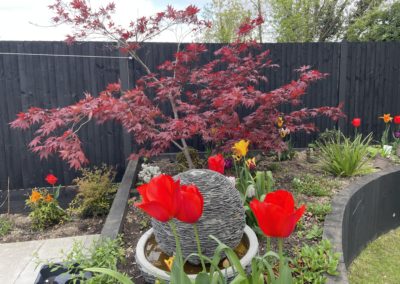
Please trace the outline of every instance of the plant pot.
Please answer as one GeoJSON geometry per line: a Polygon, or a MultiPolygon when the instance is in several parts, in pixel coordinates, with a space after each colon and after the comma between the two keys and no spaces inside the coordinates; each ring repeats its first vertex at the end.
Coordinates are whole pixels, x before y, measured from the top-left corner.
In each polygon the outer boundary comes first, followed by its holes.
{"type": "MultiPolygon", "coordinates": [[[[146,244],[150,237],[153,233],[153,229],[150,229],[141,236],[136,247],[136,254],[135,256],[137,265],[141,271],[146,283],[154,283],[155,279],[160,279],[165,281],[169,283],[170,278],[167,272],[163,270],[158,268],[148,261],[145,255],[145,248],[146,244]]],[[[244,256],[240,260],[241,265],[247,270],[250,269],[251,264],[251,260],[257,255],[259,246],[257,237],[253,230],[247,225],[244,229],[244,233],[249,241],[249,246],[248,250],[244,256]]],[[[222,271],[222,272],[228,280],[232,280],[236,274],[232,268],[233,267],[229,267],[222,271]]],[[[197,274],[188,274],[189,278],[193,280],[196,278],[197,274]]]]}
{"type": "MultiPolygon", "coordinates": [[[[75,271],[69,272],[67,267],[63,263],[58,263],[59,266],[56,270],[53,266],[49,268],[49,265],[43,265],[40,270],[39,274],[34,283],[35,284],[50,284],[48,283],[58,284],[83,283],[83,281],[79,281],[73,282],[73,278],[77,276],[81,271],[78,267],[78,264],[74,264],[77,268],[75,271]]],[[[86,271],[83,276],[86,281],[92,277],[92,273],[86,271]]]]}

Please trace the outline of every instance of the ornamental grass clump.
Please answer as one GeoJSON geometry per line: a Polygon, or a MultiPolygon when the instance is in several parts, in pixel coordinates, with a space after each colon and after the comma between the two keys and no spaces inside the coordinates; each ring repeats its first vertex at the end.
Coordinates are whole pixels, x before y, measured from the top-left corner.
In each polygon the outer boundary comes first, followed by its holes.
{"type": "Polygon", "coordinates": [[[372,135],[370,134],[363,138],[361,134],[355,136],[354,141],[350,138],[345,137],[343,133],[337,131],[337,134],[323,142],[316,142],[321,152],[321,161],[323,169],[336,176],[343,176],[345,177],[357,175],[361,175],[369,173],[373,170],[369,162],[368,148],[372,140],[372,135]]]}

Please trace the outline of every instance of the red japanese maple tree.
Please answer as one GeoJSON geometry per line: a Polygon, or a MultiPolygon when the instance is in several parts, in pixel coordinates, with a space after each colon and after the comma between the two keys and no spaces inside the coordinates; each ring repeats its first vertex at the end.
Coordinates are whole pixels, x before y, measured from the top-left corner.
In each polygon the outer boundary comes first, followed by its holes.
{"type": "Polygon", "coordinates": [[[137,81],[135,87],[130,90],[121,90],[118,83],[111,84],[96,97],[88,94],[79,102],[66,107],[54,109],[44,109],[33,107],[22,113],[11,123],[11,127],[26,129],[35,124],[39,125],[34,138],[29,145],[32,151],[38,153],[42,159],[56,153],[72,167],[77,168],[88,162],[83,152],[77,132],[84,124],[93,119],[101,123],[110,120],[118,121],[133,136],[134,142],[143,148],[129,157],[157,155],[167,150],[172,144],[183,151],[190,167],[193,167],[186,140],[198,135],[206,142],[213,142],[223,145],[223,150],[229,150],[233,142],[242,139],[249,139],[253,146],[266,151],[273,150],[280,152],[286,147],[275,124],[278,117],[283,117],[287,128],[292,132],[303,131],[316,131],[316,126],[308,120],[319,115],[324,115],[334,120],[344,116],[340,107],[303,108],[286,114],[278,110],[282,104],[299,104],[309,84],[327,76],[306,66],[299,68],[299,78],[279,88],[269,92],[259,90],[260,83],[268,79],[263,75],[266,68],[277,67],[270,62],[269,51],[262,50],[259,44],[251,40],[246,40],[253,29],[263,22],[261,17],[246,22],[239,28],[237,41],[222,47],[214,53],[214,59],[202,65],[199,60],[200,56],[207,51],[203,44],[188,44],[183,48],[178,50],[171,61],[166,61],[153,71],[141,60],[137,53],[142,43],[174,25],[183,24],[189,25],[194,30],[209,25],[196,17],[199,11],[195,6],[190,6],[183,10],[176,10],[170,7],[152,17],[143,17],[131,23],[128,29],[117,26],[112,20],[112,14],[115,8],[113,3],[94,11],[84,0],[74,0],[68,3],[58,0],[50,8],[56,11],[56,16],[52,19],[57,23],[68,23],[74,27],[73,34],[67,37],[68,42],[85,38],[91,34],[102,35],[117,42],[120,49],[134,58],[147,73],[137,81]],[[159,106],[160,103],[169,103],[173,114],[164,113],[159,106]],[[249,109],[249,114],[243,117],[238,114],[240,108],[249,109]],[[61,136],[56,133],[61,127],[66,131],[61,136]],[[148,93],[156,94],[153,99],[148,93]]]}

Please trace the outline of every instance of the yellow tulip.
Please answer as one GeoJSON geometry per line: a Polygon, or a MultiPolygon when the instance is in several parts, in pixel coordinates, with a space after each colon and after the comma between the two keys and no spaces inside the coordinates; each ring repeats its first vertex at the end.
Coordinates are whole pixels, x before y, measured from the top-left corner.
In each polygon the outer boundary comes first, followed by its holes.
{"type": "Polygon", "coordinates": [[[278,117],[277,119],[277,123],[276,121],[278,128],[281,128],[282,127],[284,122],[282,117],[278,117]]]}
{"type": "Polygon", "coordinates": [[[165,263],[170,271],[172,270],[173,260],[174,262],[174,256],[173,256],[169,257],[170,258],[164,260],[165,263]]]}
{"type": "Polygon", "coordinates": [[[279,133],[281,137],[282,138],[286,137],[289,133],[290,135],[290,130],[286,128],[285,129],[281,128],[280,130],[279,128],[279,133]]]}
{"type": "Polygon", "coordinates": [[[384,114],[383,116],[379,117],[379,118],[383,119],[384,123],[386,123],[386,124],[392,121],[393,118],[389,115],[391,114],[384,114]]]}
{"type": "Polygon", "coordinates": [[[245,161],[247,167],[251,170],[255,169],[256,165],[256,160],[254,156],[253,158],[247,159],[246,162],[245,161]]]}
{"type": "Polygon", "coordinates": [[[240,160],[240,158],[245,157],[248,151],[248,148],[250,141],[241,139],[243,140],[238,141],[240,142],[235,143],[233,147],[232,148],[234,155],[235,156],[237,156],[240,160]]]}

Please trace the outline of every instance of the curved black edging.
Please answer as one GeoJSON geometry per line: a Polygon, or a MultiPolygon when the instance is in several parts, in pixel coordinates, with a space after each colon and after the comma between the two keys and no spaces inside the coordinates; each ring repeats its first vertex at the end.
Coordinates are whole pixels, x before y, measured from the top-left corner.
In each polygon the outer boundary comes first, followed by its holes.
{"type": "Polygon", "coordinates": [[[130,194],[130,190],[133,184],[135,183],[140,165],[141,164],[140,160],[131,160],[128,164],[119,187],[104,225],[101,234],[101,238],[115,239],[122,230],[122,224],[126,214],[127,210],[127,205],[130,194]]]}
{"type": "Polygon", "coordinates": [[[390,230],[400,226],[400,167],[392,167],[383,171],[360,178],[345,189],[339,192],[332,202],[332,213],[327,216],[324,225],[324,231],[323,238],[329,239],[337,252],[341,253],[340,263],[338,269],[339,275],[335,277],[330,277],[328,283],[348,283],[347,274],[347,268],[365,247],[370,242],[390,230]]]}

